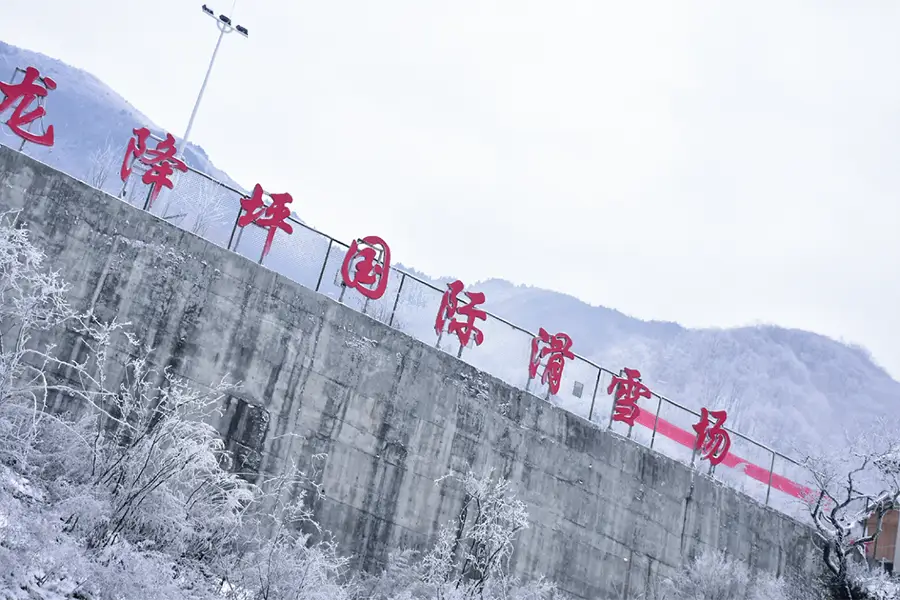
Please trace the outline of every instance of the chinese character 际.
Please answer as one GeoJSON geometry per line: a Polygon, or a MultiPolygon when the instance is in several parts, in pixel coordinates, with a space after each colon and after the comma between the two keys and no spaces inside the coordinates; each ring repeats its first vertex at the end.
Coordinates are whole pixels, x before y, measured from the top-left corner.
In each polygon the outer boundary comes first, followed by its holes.
{"type": "Polygon", "coordinates": [[[342,264],[341,273],[344,284],[349,287],[357,289],[366,298],[376,300],[382,297],[387,287],[390,264],[390,249],[384,240],[377,236],[367,236],[361,240],[365,246],[360,247],[357,240],[353,241],[342,264]],[[376,247],[380,247],[383,251],[383,265],[376,260],[377,256],[376,247]],[[351,266],[353,266],[353,272],[351,276],[351,266]],[[353,265],[355,259],[360,259],[353,265]]]}
{"type": "Polygon", "coordinates": [[[614,395],[614,413],[611,420],[623,422],[633,427],[635,421],[642,411],[637,403],[640,398],[651,398],[651,392],[641,381],[641,372],[636,369],[624,368],[625,377],[614,375],[606,393],[614,395]]]}
{"type": "Polygon", "coordinates": [[[447,285],[448,289],[443,295],[435,323],[435,330],[438,335],[443,331],[446,322],[448,333],[456,334],[462,347],[467,346],[473,333],[476,346],[482,344],[484,337],[483,332],[474,325],[475,319],[486,320],[486,312],[475,307],[485,302],[485,295],[481,292],[464,292],[470,301],[463,305],[459,305],[458,294],[464,290],[464,285],[461,281],[457,280],[447,285]],[[456,320],[457,315],[465,317],[464,321],[456,320]]]}
{"type": "Polygon", "coordinates": [[[554,395],[558,393],[565,363],[565,359],[574,359],[574,355],[571,351],[572,340],[568,334],[561,333],[551,336],[544,328],[540,328],[538,336],[532,339],[531,356],[529,364],[529,378],[533,379],[537,375],[537,371],[543,357],[549,355],[541,379],[542,384],[549,383],[549,392],[554,395]]]}
{"type": "Polygon", "coordinates": [[[145,127],[133,130],[134,136],[129,141],[120,171],[121,181],[126,182],[131,173],[134,159],[149,167],[144,173],[141,180],[144,184],[152,186],[148,204],[149,209],[160,192],[162,187],[173,188],[171,177],[176,169],[182,172],[187,172],[187,165],[175,156],[177,151],[174,137],[167,133],[165,140],[157,143],[155,148],[151,149],[147,147],[147,141],[150,134],[150,130],[145,127]]]}
{"type": "Polygon", "coordinates": [[[714,466],[722,462],[727,454],[731,443],[729,434],[723,427],[727,414],[725,410],[715,411],[710,411],[702,407],[700,421],[692,427],[697,434],[696,448],[701,451],[701,459],[707,459],[714,466]],[[715,423],[710,427],[709,416],[715,418],[715,423]]]}
{"type": "Polygon", "coordinates": [[[0,82],[0,91],[4,96],[4,100],[0,104],[0,113],[6,111],[18,100],[19,102],[6,124],[14,133],[23,139],[39,145],[52,146],[54,142],[54,130],[53,125],[49,125],[44,134],[37,134],[26,131],[23,127],[44,116],[46,112],[37,99],[47,97],[49,91],[56,89],[56,82],[49,77],[40,78],[39,71],[34,67],[29,66],[25,71],[23,80],[18,84],[0,82]],[[39,106],[28,112],[25,110],[37,101],[39,106]]]}
{"type": "Polygon", "coordinates": [[[291,194],[285,193],[277,193],[269,194],[273,202],[267,206],[263,200],[263,190],[260,184],[256,184],[251,197],[241,199],[241,209],[246,212],[238,218],[238,226],[243,227],[253,223],[260,227],[268,229],[268,234],[263,248],[262,259],[268,254],[277,229],[281,229],[290,235],[293,227],[285,221],[290,214],[290,209],[286,206],[292,202],[291,194]]]}

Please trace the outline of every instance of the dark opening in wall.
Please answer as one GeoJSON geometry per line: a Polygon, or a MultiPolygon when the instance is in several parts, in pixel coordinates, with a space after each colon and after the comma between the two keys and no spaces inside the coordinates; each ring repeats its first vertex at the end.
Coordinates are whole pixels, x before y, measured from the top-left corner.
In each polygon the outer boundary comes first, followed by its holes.
{"type": "Polygon", "coordinates": [[[255,481],[258,476],[262,458],[263,446],[269,423],[269,413],[264,407],[234,396],[227,396],[225,400],[225,419],[228,424],[224,440],[226,449],[232,454],[234,462],[233,469],[249,481],[255,481]]]}

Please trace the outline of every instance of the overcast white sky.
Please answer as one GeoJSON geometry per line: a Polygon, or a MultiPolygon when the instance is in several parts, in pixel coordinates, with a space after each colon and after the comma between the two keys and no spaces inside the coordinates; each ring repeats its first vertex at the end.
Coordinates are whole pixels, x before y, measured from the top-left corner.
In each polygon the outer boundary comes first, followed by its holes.
{"type": "MultiPolygon", "coordinates": [[[[900,376],[900,130],[900,5],[886,0],[756,2],[551,0],[361,1],[238,0],[234,20],[250,29],[250,38],[226,37],[191,138],[206,149],[214,162],[244,185],[291,192],[302,217],[342,240],[375,233],[388,239],[397,260],[433,275],[457,275],[467,282],[494,276],[556,290],[642,318],[673,320],[689,326],[732,326],[762,322],[807,329],[866,346],[895,377],[900,376]]],[[[62,59],[97,75],[160,125],[181,137],[217,36],[214,24],[200,12],[201,0],[3,0],[0,39],[62,59]]],[[[218,12],[228,12],[232,0],[206,0],[218,12]]]]}

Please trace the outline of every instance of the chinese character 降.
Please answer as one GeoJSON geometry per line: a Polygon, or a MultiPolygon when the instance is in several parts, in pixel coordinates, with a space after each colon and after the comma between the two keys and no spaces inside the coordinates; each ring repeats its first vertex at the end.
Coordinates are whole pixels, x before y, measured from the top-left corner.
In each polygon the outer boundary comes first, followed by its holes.
{"type": "Polygon", "coordinates": [[[145,127],[133,130],[134,136],[129,141],[120,171],[122,182],[126,182],[132,171],[133,162],[136,160],[149,167],[144,173],[141,180],[144,184],[152,186],[148,204],[148,208],[152,207],[152,203],[158,196],[162,187],[173,188],[171,177],[176,169],[182,172],[187,172],[187,165],[175,156],[177,151],[174,137],[170,134],[166,133],[166,139],[157,143],[155,148],[148,148],[147,141],[150,135],[150,130],[145,127]]]}

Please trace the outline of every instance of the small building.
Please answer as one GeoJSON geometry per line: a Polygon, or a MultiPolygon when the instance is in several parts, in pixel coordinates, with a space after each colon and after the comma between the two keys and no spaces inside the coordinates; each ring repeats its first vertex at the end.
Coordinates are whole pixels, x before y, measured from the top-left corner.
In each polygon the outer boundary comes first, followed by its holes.
{"type": "MultiPolygon", "coordinates": [[[[898,525],[900,525],[900,513],[896,510],[890,510],[883,516],[882,530],[877,539],[866,545],[866,556],[870,564],[882,564],[889,574],[893,572],[894,565],[900,561],[897,544],[898,532],[898,525]]],[[[870,535],[876,531],[878,519],[874,516],[870,516],[866,523],[865,535],[870,535]]]]}

